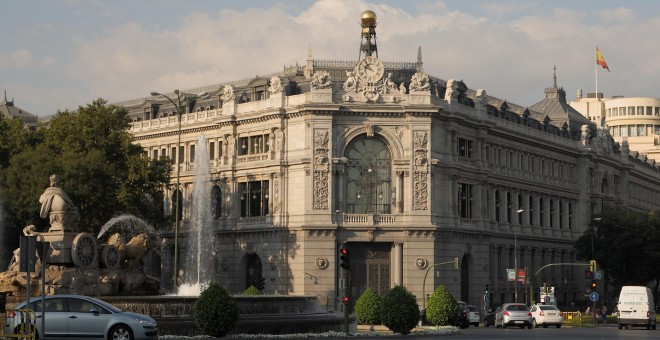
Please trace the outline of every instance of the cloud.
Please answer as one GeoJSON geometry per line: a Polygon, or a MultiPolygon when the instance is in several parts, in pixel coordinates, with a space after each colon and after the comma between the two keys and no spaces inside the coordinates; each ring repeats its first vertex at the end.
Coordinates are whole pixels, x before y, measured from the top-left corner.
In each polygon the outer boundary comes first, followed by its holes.
{"type": "Polygon", "coordinates": [[[30,67],[33,63],[33,59],[32,54],[29,50],[25,49],[18,49],[10,52],[6,54],[0,54],[0,69],[24,69],[30,67]]]}

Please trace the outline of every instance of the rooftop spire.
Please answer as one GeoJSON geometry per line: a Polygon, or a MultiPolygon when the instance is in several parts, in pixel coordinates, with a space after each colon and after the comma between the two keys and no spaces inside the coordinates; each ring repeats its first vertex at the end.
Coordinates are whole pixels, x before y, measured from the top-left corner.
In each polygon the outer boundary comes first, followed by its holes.
{"type": "Polygon", "coordinates": [[[556,71],[556,66],[555,64],[553,71],[553,87],[556,88],[557,88],[557,84],[556,71]]]}
{"type": "Polygon", "coordinates": [[[378,58],[376,39],[376,33],[375,29],[377,24],[377,18],[375,13],[371,10],[367,10],[362,13],[361,18],[361,24],[362,30],[361,34],[362,38],[360,49],[360,56],[363,51],[365,56],[372,56],[373,53],[378,58]]]}
{"type": "Polygon", "coordinates": [[[417,61],[416,66],[417,70],[421,70],[423,69],[422,54],[422,50],[420,45],[418,48],[417,61]]]}

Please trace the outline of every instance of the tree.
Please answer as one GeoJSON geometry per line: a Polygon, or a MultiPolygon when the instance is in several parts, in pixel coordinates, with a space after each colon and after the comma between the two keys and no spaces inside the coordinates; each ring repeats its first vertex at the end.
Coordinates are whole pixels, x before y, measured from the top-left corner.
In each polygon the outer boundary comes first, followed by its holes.
{"type": "Polygon", "coordinates": [[[404,286],[397,286],[393,288],[383,297],[382,302],[380,315],[382,324],[389,328],[392,332],[404,335],[408,334],[416,325],[419,320],[419,309],[414,295],[407,290],[404,286]]]}
{"type": "Polygon", "coordinates": [[[657,264],[660,259],[660,222],[654,211],[646,216],[621,209],[611,209],[603,213],[599,221],[592,221],[586,231],[576,242],[575,248],[581,260],[595,259],[599,267],[605,270],[608,280],[613,286],[618,287],[625,285],[645,285],[659,278],[660,274],[657,264]]]}
{"type": "Polygon", "coordinates": [[[444,285],[439,285],[430,297],[426,311],[426,317],[429,322],[434,325],[451,325],[455,324],[459,311],[459,305],[453,296],[444,285]]]}
{"type": "Polygon", "coordinates": [[[231,295],[222,287],[213,281],[209,286],[203,289],[193,308],[195,323],[204,334],[214,337],[223,337],[230,331],[234,329],[239,319],[239,308],[237,303],[231,295]]]}
{"type": "Polygon", "coordinates": [[[12,155],[8,165],[0,174],[0,194],[6,198],[7,213],[10,217],[10,227],[14,233],[29,224],[34,224],[43,230],[49,222],[39,217],[39,196],[48,185],[50,174],[57,174],[61,180],[61,186],[69,195],[77,206],[81,217],[78,227],[79,231],[98,233],[102,225],[114,216],[125,213],[133,214],[158,227],[167,222],[162,207],[163,196],[162,189],[169,182],[171,163],[168,159],[150,160],[139,145],[133,144],[133,138],[129,131],[129,121],[126,109],[106,105],[106,100],[98,99],[84,107],[80,107],[75,111],[60,112],[38,131],[33,139],[33,145],[29,144],[17,153],[12,155]]]}
{"type": "Polygon", "coordinates": [[[382,302],[381,298],[376,291],[376,290],[372,288],[368,288],[358,299],[355,305],[355,309],[356,315],[360,324],[366,324],[373,325],[380,324],[380,313],[382,302]]]}

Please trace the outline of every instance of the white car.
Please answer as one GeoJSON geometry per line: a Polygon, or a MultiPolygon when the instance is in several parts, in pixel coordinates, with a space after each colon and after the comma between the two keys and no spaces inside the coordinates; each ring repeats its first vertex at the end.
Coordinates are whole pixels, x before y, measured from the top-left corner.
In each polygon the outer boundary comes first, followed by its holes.
{"type": "Polygon", "coordinates": [[[480,322],[480,313],[477,307],[470,305],[469,307],[468,305],[469,311],[469,322],[470,324],[476,326],[474,327],[478,327],[480,322]]]}
{"type": "Polygon", "coordinates": [[[532,317],[532,324],[536,329],[539,325],[546,328],[550,325],[554,325],[555,327],[560,328],[563,322],[563,318],[561,312],[558,308],[553,305],[546,305],[538,304],[533,306],[530,310],[532,317]]]}

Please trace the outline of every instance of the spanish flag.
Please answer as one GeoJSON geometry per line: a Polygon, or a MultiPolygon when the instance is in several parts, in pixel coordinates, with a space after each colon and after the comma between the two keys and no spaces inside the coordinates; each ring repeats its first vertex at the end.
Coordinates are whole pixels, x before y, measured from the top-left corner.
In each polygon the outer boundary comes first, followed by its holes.
{"type": "Polygon", "coordinates": [[[608,70],[608,72],[610,71],[608,66],[599,49],[596,46],[596,63],[597,65],[601,65],[602,67],[603,68],[608,70]]]}

